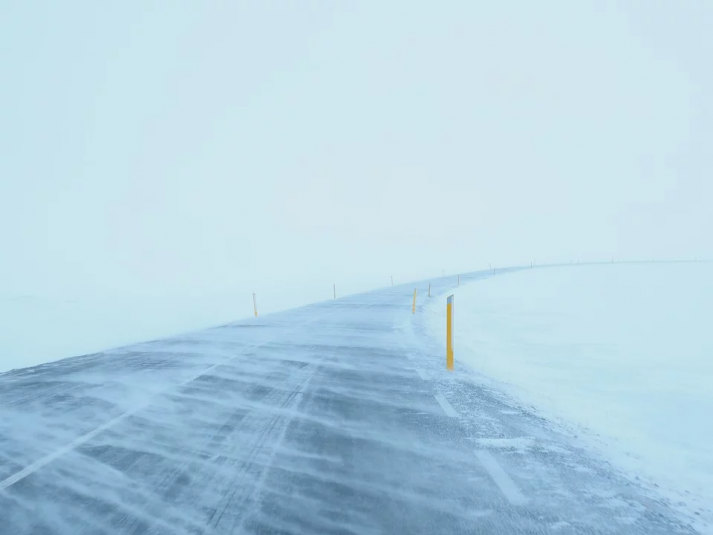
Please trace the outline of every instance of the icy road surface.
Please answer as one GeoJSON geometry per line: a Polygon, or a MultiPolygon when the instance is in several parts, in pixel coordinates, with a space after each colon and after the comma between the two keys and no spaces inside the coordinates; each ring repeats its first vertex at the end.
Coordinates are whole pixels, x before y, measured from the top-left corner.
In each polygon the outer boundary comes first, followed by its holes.
{"type": "MultiPolygon", "coordinates": [[[[0,533],[14,534],[353,533],[614,534],[658,534],[695,533],[675,520],[675,513],[580,447],[575,437],[568,436],[530,413],[509,405],[504,396],[481,385],[463,366],[448,374],[437,342],[425,334],[411,313],[412,287],[401,286],[332,301],[183,336],[0,374],[0,533]]],[[[439,300],[455,283],[455,279],[441,279],[432,290],[439,300]]],[[[419,303],[426,301],[427,283],[419,285],[419,303]]]]}

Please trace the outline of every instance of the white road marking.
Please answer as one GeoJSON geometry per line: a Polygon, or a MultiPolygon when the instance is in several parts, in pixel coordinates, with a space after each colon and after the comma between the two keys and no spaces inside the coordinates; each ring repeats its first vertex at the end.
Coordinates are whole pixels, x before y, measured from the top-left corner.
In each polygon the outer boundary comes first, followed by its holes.
{"type": "MultiPolygon", "coordinates": [[[[187,379],[158,392],[146,402],[140,404],[109,421],[51,453],[39,459],[17,472],[0,481],[0,490],[6,489],[83,444],[99,434],[139,411],[149,406],[154,398],[175,388],[185,385],[220,366],[229,362],[251,350],[267,345],[275,340],[274,338],[247,347],[234,356],[226,358],[204,369],[187,379]]],[[[330,312],[304,322],[296,327],[278,334],[278,338],[296,331],[311,323],[315,323],[322,319],[336,313],[330,312]]],[[[377,302],[372,304],[381,304],[377,302]]]]}
{"type": "Polygon", "coordinates": [[[110,428],[119,422],[125,419],[144,407],[144,405],[132,409],[109,421],[90,432],[76,439],[70,443],[50,454],[34,462],[0,482],[0,490],[4,490],[60,457],[78,447],[103,431],[110,428]]]}
{"type": "Polygon", "coordinates": [[[442,394],[433,395],[444,412],[448,417],[458,417],[458,414],[455,410],[447,400],[442,394]]]}
{"type": "Polygon", "coordinates": [[[530,437],[518,437],[516,438],[481,438],[475,440],[481,448],[498,449],[516,450],[522,452],[526,451],[534,446],[534,438],[530,437]]]}
{"type": "Polygon", "coordinates": [[[426,376],[424,371],[419,368],[415,368],[415,370],[423,381],[427,380],[427,376],[426,376]]]}
{"type": "Polygon", "coordinates": [[[520,491],[512,480],[503,469],[494,457],[487,450],[476,450],[476,455],[495,483],[509,502],[514,505],[525,505],[528,500],[520,491]]]}

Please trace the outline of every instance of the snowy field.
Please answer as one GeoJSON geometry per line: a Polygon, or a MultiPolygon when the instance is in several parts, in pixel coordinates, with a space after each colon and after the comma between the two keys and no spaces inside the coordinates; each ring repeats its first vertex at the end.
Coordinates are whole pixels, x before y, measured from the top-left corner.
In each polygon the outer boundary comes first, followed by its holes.
{"type": "MultiPolygon", "coordinates": [[[[507,393],[546,416],[571,428],[622,470],[654,487],[676,507],[699,520],[698,525],[705,533],[712,532],[713,482],[713,339],[710,335],[713,315],[713,267],[709,264],[621,264],[524,270],[461,286],[455,293],[455,366],[466,364],[505,389],[507,393]]],[[[427,331],[442,340],[445,322],[445,299],[434,299],[427,307],[427,331]]]]}
{"type": "MultiPolygon", "coordinates": [[[[92,353],[130,344],[153,340],[219,325],[253,316],[252,291],[195,292],[154,294],[147,292],[99,295],[20,295],[14,292],[0,292],[0,372],[32,366],[68,357],[92,353]]],[[[257,289],[257,302],[259,314],[264,315],[330,299],[334,296],[332,284],[309,281],[286,287],[257,289]]],[[[338,296],[369,290],[384,284],[384,280],[366,279],[336,286],[338,296]]]]}

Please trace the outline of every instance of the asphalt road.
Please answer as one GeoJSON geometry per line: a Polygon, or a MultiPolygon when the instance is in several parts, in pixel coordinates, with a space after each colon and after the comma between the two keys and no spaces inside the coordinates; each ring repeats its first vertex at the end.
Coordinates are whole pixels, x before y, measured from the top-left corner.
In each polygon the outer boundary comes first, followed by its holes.
{"type": "MultiPolygon", "coordinates": [[[[0,375],[0,534],[228,534],[239,533],[476,534],[660,534],[691,533],[665,504],[582,448],[576,439],[513,404],[461,366],[448,374],[438,344],[426,337],[411,309],[412,287],[396,287],[327,302],[178,337],[65,360],[0,375]]],[[[456,280],[443,279],[433,286],[439,300],[456,280]]],[[[419,294],[425,296],[427,286],[421,283],[419,294]]]]}

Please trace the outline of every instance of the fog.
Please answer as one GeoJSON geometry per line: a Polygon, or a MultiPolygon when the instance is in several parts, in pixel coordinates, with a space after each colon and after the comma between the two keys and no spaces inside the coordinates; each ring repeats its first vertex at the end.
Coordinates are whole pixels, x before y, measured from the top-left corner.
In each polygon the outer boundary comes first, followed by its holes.
{"type": "Polygon", "coordinates": [[[713,143],[712,6],[704,2],[568,2],[378,2],[212,2],[34,3],[6,0],[0,7],[0,292],[41,294],[258,291],[322,285],[327,299],[335,282],[356,289],[412,279],[513,263],[608,258],[686,258],[711,256],[713,143]]]}
{"type": "MultiPolygon", "coordinates": [[[[444,321],[432,337],[425,329],[427,295],[434,304],[491,272],[460,278],[440,276],[511,265],[604,260],[713,258],[713,69],[713,3],[701,1],[609,0],[342,0],[164,0],[32,2],[0,0],[0,407],[0,517],[11,532],[318,532],[456,532],[520,533],[542,531],[684,533],[673,505],[580,447],[584,440],[510,401],[470,372],[461,351],[454,375],[443,368],[444,321]],[[318,302],[283,314],[273,312],[318,302]]],[[[685,488],[684,505],[711,527],[707,493],[685,488]]],[[[690,406],[641,397],[624,411],[690,406]]],[[[669,412],[666,420],[689,432],[702,428],[669,412]]],[[[467,312],[456,319],[458,345],[469,330],[467,312]]],[[[706,484],[713,470],[696,470],[691,460],[696,484],[706,484]]],[[[698,442],[684,451],[709,459],[698,442]]],[[[654,286],[647,296],[667,295],[654,286]]],[[[701,377],[695,370],[675,377],[701,377]]]]}

